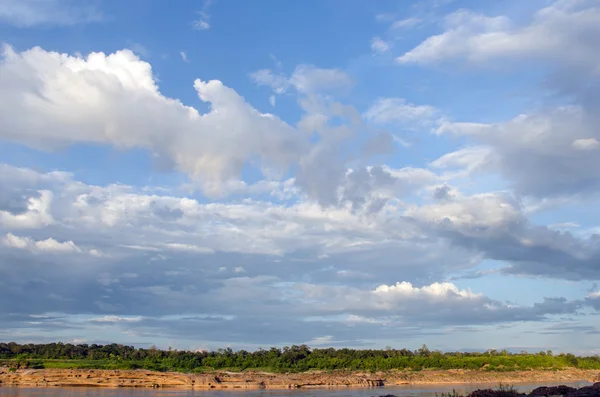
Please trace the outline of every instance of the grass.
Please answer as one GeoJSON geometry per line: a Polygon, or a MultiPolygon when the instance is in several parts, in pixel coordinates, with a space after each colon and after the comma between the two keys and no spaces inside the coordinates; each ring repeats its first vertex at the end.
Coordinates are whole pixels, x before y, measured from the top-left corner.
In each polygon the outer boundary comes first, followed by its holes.
{"type": "Polygon", "coordinates": [[[453,389],[452,392],[444,393],[443,391],[441,394],[435,393],[435,396],[438,397],[461,397],[455,389],[453,389]]]}
{"type": "Polygon", "coordinates": [[[32,358],[22,356],[18,358],[6,359],[0,359],[0,366],[22,368],[85,369],[127,370],[138,369],[143,369],[163,372],[168,371],[202,373],[217,371],[245,372],[258,371],[276,373],[294,373],[310,371],[360,370],[374,372],[382,372],[398,370],[415,372],[433,370],[463,369],[468,370],[479,370],[487,372],[508,372],[533,369],[539,370],[556,371],[577,367],[581,369],[600,368],[600,361],[589,359],[580,359],[577,366],[571,366],[559,357],[521,357],[517,356],[499,357],[441,357],[435,361],[427,362],[427,358],[416,357],[411,359],[399,358],[397,363],[392,359],[374,361],[369,359],[338,363],[331,368],[316,361],[307,362],[302,365],[289,367],[249,366],[247,362],[242,366],[221,366],[214,360],[206,360],[198,366],[190,365],[189,361],[178,360],[167,358],[157,358],[138,360],[128,360],[117,357],[101,359],[54,359],[32,358]]]}

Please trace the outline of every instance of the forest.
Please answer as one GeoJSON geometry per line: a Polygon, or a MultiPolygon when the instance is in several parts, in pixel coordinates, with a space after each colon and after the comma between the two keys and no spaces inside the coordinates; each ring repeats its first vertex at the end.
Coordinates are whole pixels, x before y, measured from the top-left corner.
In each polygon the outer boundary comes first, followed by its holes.
{"type": "Polygon", "coordinates": [[[60,343],[36,344],[20,344],[12,343],[0,343],[0,364],[14,368],[84,368],[107,369],[144,369],[160,371],[203,372],[215,370],[228,370],[232,371],[259,370],[275,372],[302,372],[312,370],[365,370],[369,371],[443,369],[474,369],[490,371],[504,371],[536,369],[558,370],[567,368],[600,369],[600,356],[583,357],[567,354],[554,354],[550,351],[535,353],[488,350],[484,352],[452,352],[430,351],[425,344],[418,350],[399,349],[367,350],[319,348],[312,349],[305,345],[280,348],[261,349],[251,352],[243,350],[235,351],[230,348],[207,351],[160,350],[155,347],[139,348],[118,344],[97,345],[60,343]]]}

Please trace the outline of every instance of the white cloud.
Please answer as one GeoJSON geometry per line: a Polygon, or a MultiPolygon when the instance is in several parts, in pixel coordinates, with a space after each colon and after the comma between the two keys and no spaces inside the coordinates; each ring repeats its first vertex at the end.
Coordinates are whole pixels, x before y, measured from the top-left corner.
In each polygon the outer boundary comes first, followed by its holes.
{"type": "Polygon", "coordinates": [[[60,254],[83,253],[87,253],[93,256],[99,257],[103,256],[99,250],[95,249],[84,251],[72,241],[60,242],[52,238],[49,238],[45,240],[34,240],[28,237],[19,237],[9,232],[2,240],[2,242],[5,246],[16,249],[27,250],[34,253],[53,253],[60,254]]]}
{"type": "Polygon", "coordinates": [[[482,62],[498,58],[540,58],[557,60],[562,63],[575,63],[586,62],[590,59],[599,60],[594,44],[600,36],[600,8],[596,1],[582,0],[557,0],[547,7],[537,11],[529,25],[517,26],[509,19],[503,16],[490,17],[465,10],[459,10],[447,16],[445,22],[446,30],[442,33],[428,38],[416,47],[396,59],[401,63],[416,63],[427,64],[451,59],[464,58],[473,62],[482,62]]]}
{"type": "Polygon", "coordinates": [[[300,93],[311,93],[321,91],[325,91],[333,89],[339,89],[346,88],[354,84],[352,78],[344,71],[337,69],[328,69],[318,68],[311,65],[299,65],[290,78],[290,82],[300,93]]]}
{"type": "Polygon", "coordinates": [[[81,142],[109,144],[119,148],[142,148],[172,160],[175,168],[186,173],[201,186],[206,194],[218,195],[225,181],[238,179],[241,171],[250,159],[260,161],[263,172],[281,172],[298,159],[308,144],[294,129],[274,116],[260,113],[244,101],[242,97],[219,81],[195,81],[194,86],[201,100],[211,104],[211,112],[203,114],[159,93],[149,64],[140,60],[129,50],[119,51],[113,54],[93,53],[86,58],[49,52],[36,48],[18,54],[7,46],[0,68],[0,85],[4,88],[0,94],[0,137],[44,150],[81,142]]]}
{"type": "Polygon", "coordinates": [[[189,60],[186,53],[183,51],[181,51],[180,54],[181,59],[185,62],[189,62],[189,60]]]}
{"type": "Polygon", "coordinates": [[[389,27],[392,29],[409,29],[421,23],[421,19],[414,17],[404,19],[393,22],[391,26],[389,27]]]}
{"type": "Polygon", "coordinates": [[[446,201],[429,205],[409,207],[406,211],[406,215],[417,218],[444,228],[448,226],[456,229],[467,235],[474,235],[488,233],[501,233],[508,227],[521,221],[523,217],[518,208],[500,194],[487,193],[471,196],[457,198],[451,201],[446,201]]]}
{"type": "Polygon", "coordinates": [[[438,129],[438,133],[446,133],[470,138],[476,143],[473,153],[458,152],[446,155],[433,164],[441,165],[458,156],[472,163],[489,166],[490,170],[500,172],[518,193],[542,199],[547,198],[576,195],[600,190],[600,175],[596,171],[600,165],[600,158],[594,149],[600,136],[597,126],[596,106],[592,100],[590,104],[542,109],[519,115],[505,122],[493,124],[456,123],[444,122],[438,129]]]}
{"type": "Polygon", "coordinates": [[[198,11],[199,18],[192,22],[192,28],[196,30],[208,30],[211,26],[209,22],[210,20],[210,15],[208,12],[210,7],[212,3],[212,0],[204,0],[202,8],[200,11],[198,11]]]}
{"type": "Polygon", "coordinates": [[[580,227],[581,225],[577,223],[573,222],[563,222],[561,223],[557,223],[548,225],[549,230],[550,229],[557,230],[565,230],[576,229],[580,227]]]}
{"type": "Polygon", "coordinates": [[[127,323],[138,322],[142,320],[142,317],[138,316],[134,317],[125,317],[114,315],[107,315],[100,317],[93,318],[89,321],[95,322],[108,323],[127,323]]]}
{"type": "MultiPolygon", "coordinates": [[[[373,126],[436,132],[429,138],[447,143],[446,134],[460,137],[459,149],[443,154],[437,141],[425,152],[434,159],[425,167],[393,167],[363,163],[362,130],[366,128],[355,108],[334,101],[329,94],[348,89],[354,82],[345,71],[300,65],[288,76],[280,68],[253,73],[253,80],[274,90],[268,102],[275,107],[277,95],[296,93],[302,113],[296,127],[254,109],[238,93],[216,81],[194,83],[199,98],[210,106],[205,114],[161,94],[151,67],[130,52],[70,56],[36,49],[17,53],[8,46],[0,64],[0,138],[46,151],[78,143],[140,149],[172,163],[174,169],[190,176],[193,182],[177,188],[87,185],[65,172],[40,172],[0,165],[0,298],[9,313],[46,313],[51,310],[90,314],[85,318],[138,335],[141,344],[147,334],[174,337],[202,329],[201,338],[225,343],[240,338],[233,331],[243,329],[245,338],[258,344],[308,340],[319,345],[373,337],[398,338],[398,333],[445,330],[448,324],[477,326],[494,323],[550,320],[556,314],[576,315],[580,307],[600,307],[597,292],[576,301],[549,299],[531,306],[505,303],[491,298],[492,291],[475,292],[447,281],[460,271],[479,277],[503,277],[506,273],[574,280],[599,280],[600,245],[593,226],[571,233],[572,224],[538,225],[525,217],[529,201],[564,200],[566,194],[594,197],[600,188],[598,148],[596,75],[582,72],[584,94],[570,87],[567,107],[543,108],[494,124],[452,122],[432,106],[414,104],[402,98],[380,98],[361,116],[373,126]],[[475,171],[489,171],[511,185],[515,192],[467,195],[477,181],[457,178],[473,176],[475,171]],[[239,179],[250,165],[265,178],[250,184],[239,179]],[[194,183],[216,199],[192,199],[194,183]],[[485,272],[476,267],[486,260],[497,261],[497,268],[485,272]],[[32,281],[36,282],[37,294],[26,294],[32,281]],[[69,288],[74,282],[85,288],[69,288]]],[[[537,15],[529,27],[519,27],[505,17],[488,17],[462,11],[446,18],[446,32],[415,52],[404,61],[425,63],[464,58],[476,62],[517,57],[514,38],[527,39],[531,27],[564,17],[582,19],[589,35],[596,11],[578,13],[573,1],[559,1],[537,15]]],[[[576,54],[578,43],[560,56],[598,67],[595,54],[576,54]]],[[[538,59],[551,59],[547,49],[558,44],[542,42],[541,49],[528,49],[538,59]]],[[[373,154],[394,142],[388,133],[372,144],[373,154]]],[[[551,39],[570,36],[572,32],[555,32],[551,39]]]]}
{"type": "Polygon", "coordinates": [[[321,346],[329,344],[335,341],[332,335],[327,335],[325,336],[316,337],[304,343],[308,346],[321,346]]]}
{"type": "Polygon", "coordinates": [[[431,167],[448,170],[455,173],[453,174],[444,174],[445,178],[452,177],[459,177],[466,176],[475,171],[481,171],[491,167],[494,161],[494,152],[492,148],[485,146],[472,146],[459,149],[453,152],[448,153],[430,163],[431,167]]]}
{"type": "Polygon", "coordinates": [[[372,290],[367,290],[342,286],[330,286],[310,284],[297,284],[293,288],[301,293],[297,297],[300,302],[304,302],[312,308],[313,319],[330,315],[339,315],[338,321],[345,322],[348,316],[365,317],[375,320],[384,320],[384,324],[379,324],[381,328],[406,326],[417,322],[421,324],[441,324],[448,323],[459,324],[465,321],[472,324],[477,321],[484,323],[542,319],[548,314],[574,312],[578,309],[579,304],[560,299],[548,299],[531,307],[508,304],[493,300],[481,293],[474,293],[468,289],[460,289],[450,282],[437,282],[417,288],[408,282],[398,282],[392,285],[383,284],[372,290]]]}
{"type": "Polygon", "coordinates": [[[102,13],[98,10],[90,3],[85,3],[69,0],[0,0],[0,21],[20,27],[31,27],[41,25],[51,26],[52,25],[67,26],[91,22],[101,21],[103,17],[102,13]]]}
{"type": "Polygon", "coordinates": [[[491,125],[482,123],[464,122],[452,122],[441,119],[438,127],[434,132],[439,135],[447,133],[459,135],[475,135],[482,134],[492,129],[491,125]]]}
{"type": "MultiPolygon", "coordinates": [[[[232,202],[205,202],[175,195],[172,190],[148,189],[161,194],[152,194],[127,186],[95,186],[82,183],[63,173],[40,173],[4,167],[0,182],[1,192],[30,183],[35,192],[43,185],[55,193],[51,213],[56,222],[34,233],[51,233],[53,240],[37,240],[3,233],[10,246],[0,242],[0,269],[13,269],[0,282],[16,288],[0,288],[0,298],[11,312],[45,313],[49,311],[88,313],[96,327],[103,324],[154,336],[158,334],[175,337],[210,321],[213,326],[204,328],[200,338],[226,343],[236,338],[232,331],[245,322],[244,341],[284,343],[332,336],[331,343],[367,339],[376,331],[392,340],[418,322],[421,331],[453,325],[473,325],[547,320],[555,313],[575,313],[579,306],[576,302],[544,301],[536,306],[507,304],[491,298],[488,291],[475,291],[443,281],[458,270],[472,270],[483,259],[504,253],[502,260],[519,262],[519,254],[532,264],[542,252],[545,274],[561,271],[561,264],[568,263],[569,270],[591,279],[599,277],[593,256],[585,268],[581,264],[595,250],[593,240],[582,240],[529,227],[516,202],[501,195],[464,196],[456,194],[441,203],[424,206],[403,202],[396,197],[404,189],[427,189],[440,183],[439,177],[431,171],[415,168],[396,169],[373,167],[348,171],[348,194],[360,191],[363,181],[374,182],[376,196],[393,196],[378,213],[364,209],[352,210],[352,204],[327,209],[294,195],[293,204],[278,204],[249,198],[232,202]],[[22,294],[34,268],[40,281],[38,293],[24,301],[22,294]],[[84,242],[89,242],[108,259],[100,261],[88,257],[95,254],[84,242]],[[253,333],[253,329],[265,330],[265,323],[275,324],[269,335],[253,333]],[[47,255],[45,249],[73,253],[66,261],[63,255],[47,255]],[[389,281],[390,274],[403,274],[399,283],[389,281]],[[210,255],[189,255],[206,251],[203,246],[215,251],[210,255]],[[74,282],[87,288],[78,289],[66,288],[74,282]],[[550,251],[556,259],[547,260],[543,253],[550,251]],[[161,317],[180,312],[178,318],[161,317]],[[26,255],[26,249],[39,255],[26,255]],[[369,263],[368,275],[363,264],[369,263]]],[[[87,333],[92,340],[97,328],[87,333]]],[[[522,274],[536,274],[531,269],[522,274]]]]}
{"type": "Polygon", "coordinates": [[[60,242],[55,240],[52,238],[48,238],[48,239],[34,242],[35,248],[40,251],[45,252],[68,253],[76,253],[81,252],[81,249],[71,241],[60,242]]]}
{"type": "Polygon", "coordinates": [[[32,197],[28,198],[27,211],[19,214],[14,214],[8,211],[0,211],[0,226],[12,229],[20,229],[37,228],[48,225],[55,221],[49,211],[53,196],[52,192],[47,190],[39,191],[39,197],[32,197]]]}
{"type": "Polygon", "coordinates": [[[595,138],[581,138],[583,139],[578,139],[573,141],[572,145],[575,149],[580,150],[591,150],[596,149],[600,147],[600,142],[595,138]]]}
{"type": "MultiPolygon", "coordinates": [[[[398,169],[383,169],[376,167],[348,172],[344,189],[339,193],[346,203],[338,208],[324,208],[316,203],[302,200],[302,194],[289,185],[283,189],[290,189],[286,200],[298,201],[294,204],[279,204],[249,199],[235,203],[201,203],[196,200],[167,194],[155,195],[138,192],[127,186],[91,186],[75,181],[65,181],[62,174],[39,174],[36,178],[20,169],[4,168],[4,176],[20,175],[24,178],[41,180],[53,187],[58,198],[53,204],[53,215],[57,218],[52,226],[61,240],[80,239],[95,241],[115,241],[107,247],[99,246],[95,248],[114,260],[142,255],[180,255],[184,253],[231,253],[282,256],[303,250],[312,257],[327,255],[341,255],[348,252],[368,251],[379,245],[385,246],[393,240],[398,248],[403,240],[420,233],[403,224],[398,206],[394,199],[395,195],[418,190],[432,183],[439,183],[437,176],[429,171],[414,168],[398,169]],[[384,212],[399,214],[391,218],[384,212]]],[[[410,247],[407,242],[405,249],[420,251],[421,247],[410,247]]],[[[217,264],[234,270],[236,264],[217,264]]],[[[347,271],[358,270],[350,266],[343,269],[347,271]]],[[[7,191],[12,184],[3,184],[7,191]]]]}
{"type": "Polygon", "coordinates": [[[300,93],[305,94],[334,90],[344,89],[352,86],[354,82],[348,74],[339,69],[328,69],[318,68],[312,65],[298,65],[289,77],[282,73],[275,73],[268,69],[262,69],[252,73],[250,76],[255,83],[259,85],[270,86],[275,94],[282,94],[288,91],[292,87],[300,93]]]}
{"type": "Polygon", "coordinates": [[[27,249],[34,242],[30,239],[26,238],[22,238],[9,233],[3,239],[3,244],[6,246],[14,248],[23,249],[27,249]]]}
{"type": "Polygon", "coordinates": [[[391,44],[385,41],[379,37],[374,37],[371,41],[371,49],[373,53],[379,54],[387,52],[391,47],[391,44]]]}
{"type": "Polygon", "coordinates": [[[193,244],[173,243],[169,243],[165,245],[170,249],[180,251],[203,254],[210,254],[214,253],[214,250],[209,248],[203,247],[198,246],[193,244]]]}
{"type": "Polygon", "coordinates": [[[192,22],[192,25],[193,29],[198,30],[206,30],[210,29],[210,25],[206,20],[202,19],[197,19],[192,22]]]}
{"type": "Polygon", "coordinates": [[[600,5],[595,0],[556,0],[534,13],[529,23],[517,23],[504,16],[486,16],[462,9],[446,16],[444,33],[430,37],[397,59],[402,63],[435,63],[447,60],[454,60],[483,65],[510,67],[506,62],[519,60],[512,65],[522,65],[524,60],[536,62],[543,66],[542,73],[549,71],[549,75],[542,77],[546,88],[566,101],[567,105],[534,109],[503,122],[488,124],[469,122],[456,122],[440,119],[436,134],[454,134],[470,139],[469,145],[488,147],[493,161],[489,170],[497,171],[516,193],[526,198],[555,203],[566,197],[585,197],[600,191],[600,177],[596,171],[600,165],[600,157],[595,154],[600,145],[600,134],[597,128],[600,111],[596,94],[600,76],[597,72],[600,61],[600,53],[595,45],[600,39],[600,5]]]}
{"type": "Polygon", "coordinates": [[[437,116],[439,112],[436,108],[426,105],[415,105],[402,98],[379,98],[372,105],[363,115],[366,120],[370,122],[383,125],[420,126],[430,124],[433,118],[437,116]]]}
{"type": "Polygon", "coordinates": [[[262,69],[257,71],[250,74],[251,79],[258,85],[270,86],[275,94],[281,94],[285,93],[290,86],[290,83],[287,77],[283,74],[274,74],[271,70],[267,69],[262,69]]]}
{"type": "Polygon", "coordinates": [[[459,290],[454,284],[446,282],[440,283],[437,282],[430,285],[421,287],[422,288],[414,287],[410,282],[398,282],[394,285],[379,285],[374,291],[375,294],[381,297],[397,299],[415,298],[420,297],[432,300],[453,298],[460,299],[474,299],[481,298],[483,294],[475,294],[468,290],[459,290]]]}

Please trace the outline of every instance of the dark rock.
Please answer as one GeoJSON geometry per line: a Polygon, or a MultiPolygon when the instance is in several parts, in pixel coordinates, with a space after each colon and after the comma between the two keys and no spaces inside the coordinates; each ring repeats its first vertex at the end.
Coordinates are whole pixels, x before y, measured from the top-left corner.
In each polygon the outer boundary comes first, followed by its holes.
{"type": "Polygon", "coordinates": [[[599,382],[589,386],[585,386],[577,390],[575,390],[567,395],[569,397],[600,397],[600,382],[599,382]]]}
{"type": "Polygon", "coordinates": [[[501,390],[483,389],[475,390],[466,397],[514,397],[525,396],[525,394],[520,394],[514,391],[501,390]]]}
{"type": "Polygon", "coordinates": [[[563,385],[558,386],[548,387],[539,387],[533,390],[528,396],[546,396],[567,395],[578,390],[575,388],[563,385]]]}

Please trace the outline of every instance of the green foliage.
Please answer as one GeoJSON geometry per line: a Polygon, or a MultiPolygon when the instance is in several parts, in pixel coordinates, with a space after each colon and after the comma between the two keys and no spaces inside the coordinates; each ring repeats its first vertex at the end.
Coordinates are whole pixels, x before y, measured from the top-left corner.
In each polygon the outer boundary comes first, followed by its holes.
{"type": "Polygon", "coordinates": [[[556,355],[549,352],[512,354],[506,351],[489,350],[482,353],[474,353],[430,351],[425,344],[415,352],[407,349],[364,350],[342,349],[311,349],[305,345],[280,348],[260,349],[251,353],[245,350],[235,351],[229,348],[210,352],[206,351],[200,352],[137,348],[118,344],[100,345],[51,343],[47,344],[34,344],[0,343],[0,365],[21,368],[111,369],[144,369],[160,371],[205,372],[213,370],[228,370],[232,371],[259,370],[273,372],[302,372],[310,370],[332,371],[341,370],[383,371],[394,370],[459,369],[471,370],[504,371],[535,369],[558,370],[572,367],[586,369],[600,369],[600,360],[599,356],[577,357],[571,354],[556,355]]]}
{"type": "Polygon", "coordinates": [[[499,384],[496,390],[507,394],[518,394],[518,392],[514,385],[507,385],[500,383],[499,384]]]}

